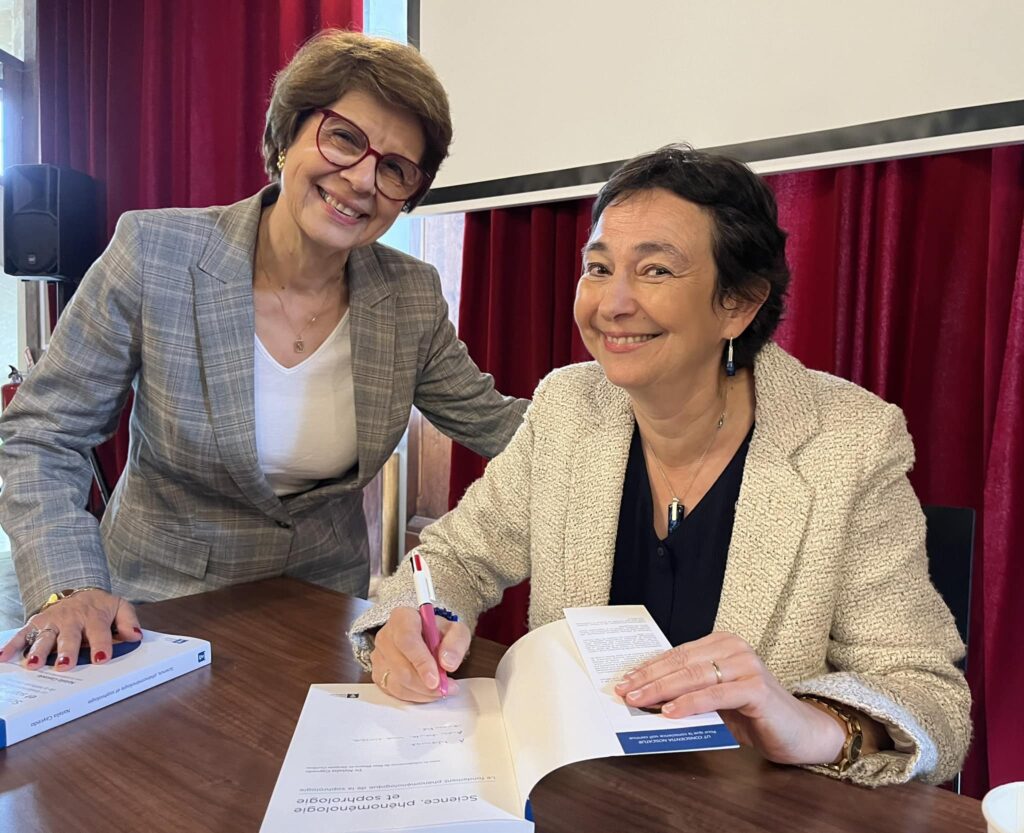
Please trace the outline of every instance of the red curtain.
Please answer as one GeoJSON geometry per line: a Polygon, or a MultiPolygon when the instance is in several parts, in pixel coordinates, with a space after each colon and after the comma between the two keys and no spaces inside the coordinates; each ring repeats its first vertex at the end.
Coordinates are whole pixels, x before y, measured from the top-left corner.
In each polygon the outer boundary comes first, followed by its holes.
{"type": "Polygon", "coordinates": [[[968,674],[974,696],[975,739],[965,773],[965,789],[979,796],[987,786],[1024,778],[1024,727],[1019,718],[1020,691],[1024,691],[1024,667],[1020,662],[1024,615],[1012,594],[1024,592],[1024,565],[1013,557],[1024,534],[1024,445],[1019,437],[1024,418],[1024,147],[1018,146],[770,177],[779,202],[782,225],[791,233],[789,256],[794,278],[779,341],[810,366],[849,378],[904,408],[918,455],[911,479],[923,503],[969,506],[978,510],[968,674]]]}
{"type": "MultiPolygon", "coordinates": [[[[471,213],[466,216],[459,322],[460,333],[477,363],[493,375],[502,393],[529,399],[538,381],[555,367],[589,359],[572,319],[576,280],[581,270],[581,251],[589,233],[591,201],[585,200],[471,213]]],[[[509,645],[525,632],[529,587],[528,582],[506,591],[502,605],[482,615],[477,631],[480,635],[509,645]]],[[[469,485],[483,473],[484,459],[458,444],[453,444],[449,503],[453,507],[469,485]]]]}
{"type": "MultiPolygon", "coordinates": [[[[793,275],[787,311],[777,339],[807,365],[849,378],[904,408],[918,454],[911,479],[923,503],[970,506],[978,510],[968,674],[975,700],[975,739],[965,773],[965,789],[978,796],[988,786],[1024,778],[1024,723],[1019,718],[1020,691],[1024,691],[1024,664],[1020,663],[1024,615],[1017,599],[1024,593],[1024,561],[1013,557],[1024,537],[1024,196],[1024,147],[1014,146],[768,177],[779,200],[781,225],[790,233],[788,253],[793,275]]],[[[584,201],[468,215],[466,227],[460,332],[472,355],[506,393],[525,396],[549,369],[586,357],[575,334],[571,306],[590,204],[584,201]]],[[[528,587],[508,591],[504,603],[482,619],[478,633],[508,643],[525,631],[528,587]]],[[[451,492],[455,501],[483,468],[468,451],[454,447],[451,492]]]]}
{"type": "MultiPolygon", "coordinates": [[[[87,172],[97,180],[100,199],[99,233],[106,242],[123,211],[143,208],[200,206],[231,203],[252,194],[266,183],[261,154],[262,132],[272,79],[307,38],[323,27],[362,28],[362,0],[72,0],[37,0],[37,20],[40,85],[41,161],[87,172]]],[[[116,437],[97,451],[109,482],[114,484],[126,460],[128,438],[124,419],[116,437]]]]}

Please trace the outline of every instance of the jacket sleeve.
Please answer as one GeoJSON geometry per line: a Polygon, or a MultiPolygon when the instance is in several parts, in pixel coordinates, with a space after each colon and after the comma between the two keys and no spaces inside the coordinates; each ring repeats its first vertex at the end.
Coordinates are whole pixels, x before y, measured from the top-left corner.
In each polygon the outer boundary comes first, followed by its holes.
{"type": "Polygon", "coordinates": [[[12,540],[13,556],[25,612],[30,613],[40,607],[51,592],[61,588],[87,586],[110,587],[109,571],[96,519],[84,509],[93,479],[88,452],[113,434],[139,364],[141,328],[141,240],[137,220],[130,213],[121,217],[110,245],[86,274],[61,317],[45,355],[28,376],[0,421],[0,479],[0,521],[12,540]]]}
{"type": "MultiPolygon", "coordinates": [[[[544,407],[542,382],[521,426],[504,451],[490,461],[483,476],[469,488],[457,507],[423,530],[417,551],[426,556],[432,575],[438,604],[458,614],[461,620],[474,632],[479,615],[499,602],[505,589],[529,578],[531,569],[530,522],[532,472],[536,424],[534,418],[544,407]]],[[[357,659],[368,669],[374,631],[386,623],[392,611],[399,606],[416,606],[415,588],[405,558],[393,575],[381,583],[378,603],[354,622],[350,634],[357,659]]]]}
{"type": "Polygon", "coordinates": [[[504,449],[521,423],[529,400],[503,396],[495,390],[493,377],[481,371],[469,356],[465,344],[459,339],[448,315],[448,307],[442,295],[436,271],[432,269],[437,301],[426,360],[417,380],[414,403],[437,428],[455,441],[488,458],[493,457],[504,449]]]}
{"type": "Polygon", "coordinates": [[[938,784],[952,777],[961,766],[971,737],[970,693],[964,676],[954,663],[965,653],[951,614],[930,581],[924,543],[924,517],[906,474],[913,462],[913,449],[900,409],[888,405],[875,448],[864,448],[865,465],[856,499],[857,509],[850,522],[844,574],[834,614],[827,654],[830,673],[799,683],[794,692],[818,695],[848,705],[874,718],[886,727],[897,749],[865,756],[847,770],[845,778],[871,787],[918,778],[938,784]]]}

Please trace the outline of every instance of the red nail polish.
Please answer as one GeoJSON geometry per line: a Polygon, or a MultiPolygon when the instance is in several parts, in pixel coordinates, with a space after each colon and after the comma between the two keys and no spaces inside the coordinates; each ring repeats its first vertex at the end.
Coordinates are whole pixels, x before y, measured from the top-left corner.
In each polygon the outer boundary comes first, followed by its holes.
{"type": "Polygon", "coordinates": [[[59,656],[56,663],[57,666],[65,666],[69,664],[70,660],[69,656],[59,656]]]}
{"type": "Polygon", "coordinates": [[[38,664],[40,660],[39,656],[34,655],[29,658],[28,663],[29,666],[34,666],[38,664]]]}
{"type": "Polygon", "coordinates": [[[99,651],[94,654],[93,661],[96,662],[102,662],[106,660],[108,655],[103,651],[99,651]]]}

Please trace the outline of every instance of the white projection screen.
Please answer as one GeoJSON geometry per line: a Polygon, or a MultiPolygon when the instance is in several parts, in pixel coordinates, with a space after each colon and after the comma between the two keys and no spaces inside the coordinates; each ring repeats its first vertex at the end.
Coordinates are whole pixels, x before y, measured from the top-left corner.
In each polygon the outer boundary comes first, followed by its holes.
{"type": "Polygon", "coordinates": [[[436,213],[521,204],[592,195],[622,160],[667,143],[681,141],[735,155],[762,172],[775,172],[1024,141],[1024,0],[859,0],[855,3],[826,0],[410,0],[410,37],[439,73],[451,99],[455,132],[453,150],[419,212],[436,213]]]}

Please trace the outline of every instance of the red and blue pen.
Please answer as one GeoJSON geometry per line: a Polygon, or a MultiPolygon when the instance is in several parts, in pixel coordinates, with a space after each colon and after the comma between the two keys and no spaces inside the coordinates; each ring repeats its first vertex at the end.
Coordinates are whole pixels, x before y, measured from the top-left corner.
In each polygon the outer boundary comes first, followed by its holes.
{"type": "Polygon", "coordinates": [[[431,653],[438,662],[439,684],[438,688],[442,696],[448,696],[448,679],[445,671],[438,660],[438,651],[441,639],[437,626],[434,608],[435,600],[435,594],[430,572],[425,559],[420,553],[414,552],[410,559],[417,597],[417,601],[422,625],[422,632],[427,646],[431,653]]]}

